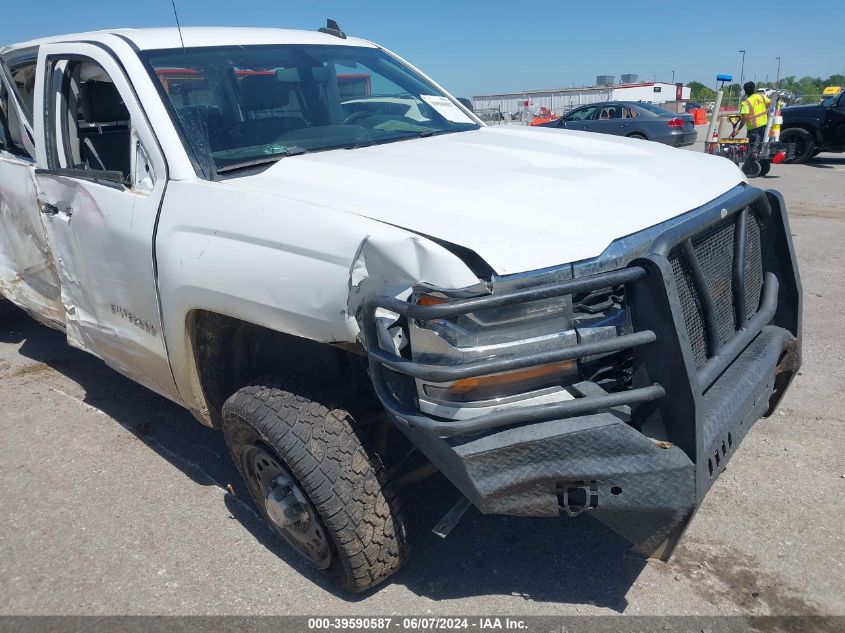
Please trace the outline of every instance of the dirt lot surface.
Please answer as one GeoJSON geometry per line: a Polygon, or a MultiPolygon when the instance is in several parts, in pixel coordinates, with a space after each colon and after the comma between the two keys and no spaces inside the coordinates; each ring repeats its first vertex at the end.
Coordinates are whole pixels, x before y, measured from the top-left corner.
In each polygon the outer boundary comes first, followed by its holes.
{"type": "Polygon", "coordinates": [[[446,541],[429,531],[454,500],[454,492],[441,480],[429,480],[409,490],[413,551],[410,564],[382,588],[354,600],[336,594],[277,544],[247,502],[220,435],[197,424],[187,412],[113,372],[97,360],[67,346],[60,334],[40,326],[6,302],[0,302],[0,563],[0,614],[234,614],[589,614],[845,614],[845,415],[841,401],[845,382],[845,320],[840,306],[845,268],[845,157],[823,154],[806,166],[774,166],[771,176],[753,183],[780,190],[787,200],[804,286],[804,366],[776,415],[755,425],[700,509],[674,558],[667,564],[626,559],[624,541],[592,519],[526,519],[483,517],[472,509],[446,541]],[[238,496],[226,491],[232,483],[238,496]]]}

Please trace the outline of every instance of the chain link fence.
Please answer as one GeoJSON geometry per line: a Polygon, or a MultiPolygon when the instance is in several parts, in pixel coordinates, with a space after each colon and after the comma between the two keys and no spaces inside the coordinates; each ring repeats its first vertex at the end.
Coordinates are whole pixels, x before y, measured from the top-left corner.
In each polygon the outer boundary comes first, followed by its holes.
{"type": "MultiPolygon", "coordinates": [[[[813,105],[821,103],[823,99],[831,99],[830,95],[824,96],[820,93],[798,95],[796,94],[788,93],[781,96],[781,104],[783,107],[791,105],[813,105]]],[[[740,104],[744,99],[744,95],[730,94],[723,94],[722,105],[722,109],[738,109],[740,104]]]]}

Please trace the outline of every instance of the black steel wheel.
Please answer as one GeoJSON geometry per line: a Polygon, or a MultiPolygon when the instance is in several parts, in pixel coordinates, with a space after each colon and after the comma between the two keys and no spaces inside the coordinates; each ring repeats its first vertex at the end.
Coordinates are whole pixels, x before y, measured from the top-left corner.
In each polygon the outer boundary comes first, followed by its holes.
{"type": "Polygon", "coordinates": [[[762,177],[766,176],[770,172],[771,168],[771,161],[767,159],[762,159],[758,161],[760,163],[761,169],[759,176],[762,177]]]}
{"type": "Polygon", "coordinates": [[[223,431],[234,460],[254,502],[273,530],[300,555],[344,590],[357,593],[369,589],[383,581],[400,568],[407,557],[406,530],[399,500],[387,482],[383,465],[348,411],[336,404],[332,392],[295,375],[266,377],[236,392],[223,405],[223,431]]]}
{"type": "Polygon", "coordinates": [[[317,512],[296,480],[282,464],[282,460],[272,449],[256,438],[251,446],[244,448],[241,453],[241,472],[245,474],[244,479],[252,497],[261,508],[270,526],[298,553],[317,569],[324,570],[330,566],[332,558],[332,549],[326,530],[317,512]]]}
{"type": "Polygon", "coordinates": [[[781,132],[779,141],[783,143],[790,143],[795,144],[795,150],[794,157],[786,162],[790,163],[802,163],[807,161],[813,156],[816,149],[815,140],[810,132],[802,128],[791,128],[781,132]]]}

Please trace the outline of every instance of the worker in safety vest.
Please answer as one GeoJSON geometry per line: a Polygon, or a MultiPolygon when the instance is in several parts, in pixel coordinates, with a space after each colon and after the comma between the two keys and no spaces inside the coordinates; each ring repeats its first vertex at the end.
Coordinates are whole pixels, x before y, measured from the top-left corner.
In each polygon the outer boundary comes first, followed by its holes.
{"type": "Polygon", "coordinates": [[[768,119],[768,109],[770,105],[770,99],[766,96],[756,92],[756,86],[754,82],[749,81],[744,84],[743,89],[746,95],[746,99],[741,104],[740,108],[741,122],[731,135],[731,139],[741,130],[744,125],[747,129],[747,137],[752,141],[763,142],[765,139],[765,135],[768,119]]]}

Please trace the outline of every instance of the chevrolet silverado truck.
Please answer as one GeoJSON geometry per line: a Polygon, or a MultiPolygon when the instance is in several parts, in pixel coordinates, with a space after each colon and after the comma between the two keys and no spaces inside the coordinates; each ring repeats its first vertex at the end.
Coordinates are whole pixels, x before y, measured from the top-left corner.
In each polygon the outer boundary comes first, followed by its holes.
{"type": "Polygon", "coordinates": [[[731,161],[652,143],[574,131],[487,126],[430,78],[390,51],[329,26],[317,32],[268,29],[202,28],[104,31],[48,38],[0,48],[0,290],[7,299],[114,369],[191,411],[202,424],[221,429],[253,502],[278,536],[346,591],[361,592],[391,576],[407,558],[407,529],[400,501],[408,483],[438,470],[480,513],[542,517],[591,516],[624,536],[638,555],[665,559],[753,423],[774,410],[800,365],[801,289],[784,202],[778,193],[752,187],[731,161]]]}

